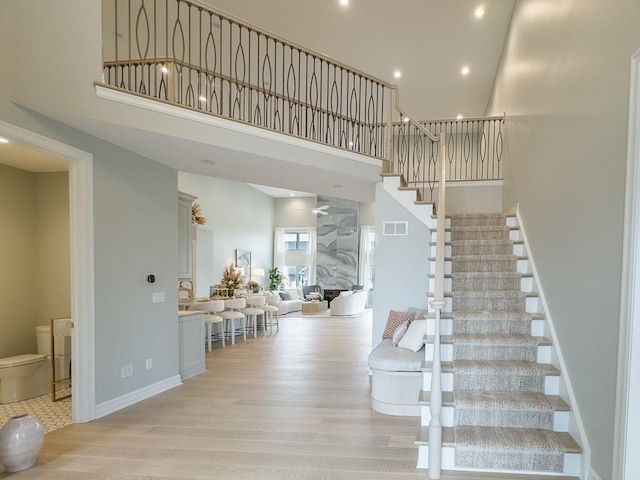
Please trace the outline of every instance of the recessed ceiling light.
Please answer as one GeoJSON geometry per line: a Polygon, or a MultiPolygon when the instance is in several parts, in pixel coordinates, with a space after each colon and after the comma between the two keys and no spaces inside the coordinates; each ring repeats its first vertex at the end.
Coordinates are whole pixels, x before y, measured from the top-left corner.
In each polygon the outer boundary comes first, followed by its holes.
{"type": "Polygon", "coordinates": [[[462,114],[458,114],[456,118],[456,120],[461,120],[463,119],[463,115],[462,114]]]}
{"type": "Polygon", "coordinates": [[[470,72],[470,68],[468,66],[464,66],[461,70],[461,74],[464,76],[467,76],[470,72]]]}
{"type": "Polygon", "coordinates": [[[477,18],[482,18],[484,15],[485,12],[483,7],[482,6],[475,9],[474,16],[477,18]]]}
{"type": "Polygon", "coordinates": [[[399,70],[395,70],[393,74],[394,78],[401,78],[402,76],[402,72],[399,70]]]}
{"type": "Polygon", "coordinates": [[[340,0],[340,5],[343,6],[348,6],[349,2],[349,0],[340,0]]]}
{"type": "Polygon", "coordinates": [[[5,138],[1,137],[0,138],[0,144],[4,144],[9,143],[9,140],[5,138]]]}
{"type": "Polygon", "coordinates": [[[294,193],[290,193],[290,197],[294,197],[296,195],[294,193]]]}
{"type": "Polygon", "coordinates": [[[161,72],[165,74],[169,73],[169,68],[163,65],[161,68],[161,72]]]}
{"type": "Polygon", "coordinates": [[[208,102],[207,101],[206,97],[201,95],[199,98],[200,101],[204,103],[208,102]]]}
{"type": "Polygon", "coordinates": [[[200,161],[204,164],[209,165],[214,165],[215,163],[215,161],[207,159],[203,159],[200,161]]]}
{"type": "Polygon", "coordinates": [[[405,116],[405,118],[404,116],[402,120],[404,123],[408,123],[410,121],[409,117],[405,116]]]}

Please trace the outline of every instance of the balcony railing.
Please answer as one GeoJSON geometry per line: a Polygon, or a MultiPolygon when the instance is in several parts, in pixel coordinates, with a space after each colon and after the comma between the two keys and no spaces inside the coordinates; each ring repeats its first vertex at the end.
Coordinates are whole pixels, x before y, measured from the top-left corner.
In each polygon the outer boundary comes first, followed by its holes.
{"type": "Polygon", "coordinates": [[[503,121],[502,117],[418,122],[399,107],[397,87],[281,38],[193,0],[103,0],[103,82],[111,87],[197,111],[226,118],[385,160],[384,170],[402,174],[408,185],[418,187],[424,200],[433,200],[439,169],[439,139],[443,138],[446,145],[446,179],[450,182],[469,180],[493,180],[502,179],[503,121]]]}
{"type": "Polygon", "coordinates": [[[299,46],[212,8],[190,0],[103,0],[103,32],[104,83],[113,87],[196,110],[384,159],[387,122],[384,97],[389,97],[389,84],[299,46]]]}
{"type": "Polygon", "coordinates": [[[402,174],[407,185],[418,188],[424,200],[434,200],[434,190],[438,183],[440,146],[425,134],[423,128],[442,139],[446,146],[445,172],[447,182],[489,180],[502,180],[503,140],[503,117],[491,117],[472,119],[429,121],[416,122],[400,114],[400,119],[393,122],[393,151],[391,171],[402,174]]]}

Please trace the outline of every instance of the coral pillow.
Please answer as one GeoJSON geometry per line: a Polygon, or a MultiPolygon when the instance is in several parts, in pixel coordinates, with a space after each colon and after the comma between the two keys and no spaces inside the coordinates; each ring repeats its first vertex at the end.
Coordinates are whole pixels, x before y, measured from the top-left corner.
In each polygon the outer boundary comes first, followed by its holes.
{"type": "Polygon", "coordinates": [[[413,313],[407,312],[399,312],[391,310],[389,313],[389,315],[385,329],[382,336],[383,339],[392,338],[394,333],[398,326],[405,322],[411,322],[413,319],[413,313]]]}

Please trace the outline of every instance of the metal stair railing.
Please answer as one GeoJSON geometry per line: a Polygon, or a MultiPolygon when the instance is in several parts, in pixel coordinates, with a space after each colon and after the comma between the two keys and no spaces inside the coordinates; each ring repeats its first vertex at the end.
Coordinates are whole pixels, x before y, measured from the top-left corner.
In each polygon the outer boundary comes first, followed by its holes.
{"type": "Polygon", "coordinates": [[[387,156],[385,141],[389,126],[386,121],[391,84],[319,54],[195,0],[103,0],[103,85],[187,108],[368,155],[384,160],[387,156]]]}

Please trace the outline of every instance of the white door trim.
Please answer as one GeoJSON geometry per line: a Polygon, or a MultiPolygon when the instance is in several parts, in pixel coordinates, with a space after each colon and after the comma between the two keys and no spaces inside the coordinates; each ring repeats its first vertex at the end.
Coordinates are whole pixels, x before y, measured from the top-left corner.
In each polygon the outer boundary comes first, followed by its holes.
{"type": "Polygon", "coordinates": [[[93,155],[57,141],[5,122],[0,121],[0,134],[9,139],[64,158],[69,161],[70,240],[71,272],[71,315],[75,326],[72,337],[73,360],[72,365],[72,399],[73,421],[79,424],[95,419],[95,310],[94,287],[94,239],[93,216],[93,155]]]}
{"type": "Polygon", "coordinates": [[[640,403],[640,220],[640,120],[640,50],[631,58],[630,104],[629,109],[627,165],[625,201],[621,298],[619,328],[618,361],[613,468],[612,476],[613,480],[634,480],[640,477],[640,412],[637,407],[640,403]]]}

